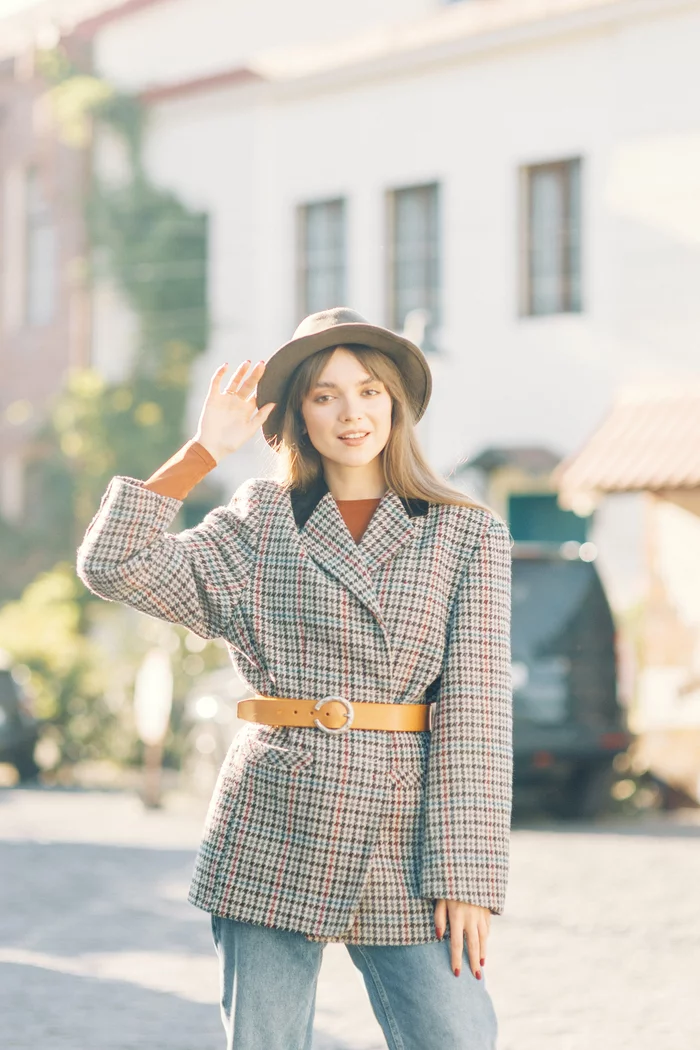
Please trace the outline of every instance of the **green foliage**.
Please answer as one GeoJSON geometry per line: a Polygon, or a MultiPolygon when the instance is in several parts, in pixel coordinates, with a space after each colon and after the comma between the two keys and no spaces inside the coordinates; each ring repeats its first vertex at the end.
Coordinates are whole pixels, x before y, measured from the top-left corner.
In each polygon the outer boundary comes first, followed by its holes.
{"type": "MultiPolygon", "coordinates": [[[[44,451],[32,488],[38,513],[23,535],[7,532],[7,545],[18,552],[39,551],[39,567],[46,568],[58,558],[71,558],[110,478],[116,473],[147,478],[184,440],[183,424],[192,360],[205,348],[208,338],[207,283],[207,217],[188,208],[172,193],[153,184],[144,171],[141,156],[143,109],[136,97],[119,92],[99,78],[78,68],[61,47],[40,54],[40,67],[49,84],[48,97],[61,136],[75,144],[105,130],[122,141],[127,162],[126,178],[115,186],[94,175],[85,208],[94,275],[111,279],[136,317],[138,334],[130,351],[130,373],[123,382],[107,383],[93,370],[74,373],[57,399],[41,437],[44,451]]],[[[37,557],[29,565],[36,572],[37,557]]]]}
{"type": "Polygon", "coordinates": [[[189,212],[172,194],[155,187],[139,176],[126,186],[109,189],[102,187],[94,193],[88,215],[93,243],[100,246],[106,256],[104,269],[116,282],[140,321],[140,350],[135,359],[135,373],[160,371],[170,346],[174,341],[181,349],[179,363],[181,371],[192,357],[205,348],[208,339],[207,296],[207,225],[205,216],[189,212]]]}
{"type": "Polygon", "coordinates": [[[146,652],[155,645],[168,650],[174,672],[174,697],[170,731],[166,739],[166,761],[177,766],[182,756],[184,700],[194,678],[225,663],[225,654],[219,644],[201,641],[186,630],[107,603],[95,602],[75,575],[73,564],[61,563],[30,583],[19,600],[8,603],[0,610],[0,649],[9,655],[16,672],[23,672],[23,681],[34,701],[37,716],[51,724],[62,762],[71,763],[87,759],[108,758],[121,763],[135,763],[141,758],[131,704],[135,675],[146,652]]]}
{"type": "Polygon", "coordinates": [[[43,466],[47,480],[54,476],[63,503],[72,500],[71,519],[74,525],[73,540],[77,543],[98,505],[109,479],[117,473],[143,479],[169,457],[182,441],[182,422],[187,386],[189,349],[185,344],[173,343],[163,348],[163,360],[149,374],[139,370],[128,382],[108,384],[95,371],[83,371],[74,374],[56,403],[46,434],[51,451],[43,466]]]}
{"type": "MultiPolygon", "coordinates": [[[[128,699],[136,668],[156,624],[134,614],[94,600],[75,577],[74,553],[110,479],[115,473],[147,478],[184,441],[183,424],[192,361],[208,342],[206,216],[188,208],[171,192],[153,184],[144,170],[141,152],[145,113],[139,101],[79,67],[60,48],[40,55],[40,67],[49,85],[46,98],[61,138],[75,148],[84,148],[103,132],[121,143],[127,167],[126,177],[114,186],[93,175],[85,209],[93,276],[110,278],[136,317],[138,334],[131,352],[131,371],[124,381],[109,384],[93,369],[73,373],[57,398],[37,443],[42,451],[27,477],[32,518],[19,529],[0,522],[0,549],[8,568],[0,582],[0,594],[14,599],[0,611],[0,646],[28,671],[41,715],[56,724],[63,759],[70,761],[102,755],[129,762],[138,752],[128,699]],[[100,648],[86,636],[87,629],[106,615],[109,641],[100,648]]],[[[176,694],[181,702],[194,666],[221,662],[215,646],[206,659],[185,649],[185,632],[169,627],[176,678],[176,694]]],[[[173,736],[169,754],[176,755],[180,745],[173,736]]]]}
{"type": "Polygon", "coordinates": [[[49,573],[41,574],[26,589],[20,600],[6,604],[0,611],[0,647],[9,653],[15,663],[27,670],[30,691],[35,700],[37,715],[58,727],[62,757],[71,761],[103,753],[109,737],[115,730],[115,719],[103,700],[105,682],[98,650],[81,630],[86,593],[77,579],[72,565],[62,563],[49,573]]]}
{"type": "Polygon", "coordinates": [[[117,92],[114,87],[101,78],[79,69],[62,46],[51,50],[38,52],[37,69],[49,86],[46,97],[59,138],[69,145],[78,148],[89,146],[95,124],[113,127],[122,138],[128,149],[132,171],[141,173],[141,144],[143,125],[143,111],[136,97],[117,92]]]}

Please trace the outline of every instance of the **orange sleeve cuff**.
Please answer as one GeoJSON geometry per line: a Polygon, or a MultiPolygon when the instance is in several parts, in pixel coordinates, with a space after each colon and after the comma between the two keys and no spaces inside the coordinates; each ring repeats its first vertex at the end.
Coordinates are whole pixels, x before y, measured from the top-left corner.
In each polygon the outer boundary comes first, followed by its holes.
{"type": "Polygon", "coordinates": [[[216,461],[202,444],[193,439],[189,441],[152,475],[144,484],[146,488],[161,495],[183,500],[196,485],[216,466],[216,461]]]}

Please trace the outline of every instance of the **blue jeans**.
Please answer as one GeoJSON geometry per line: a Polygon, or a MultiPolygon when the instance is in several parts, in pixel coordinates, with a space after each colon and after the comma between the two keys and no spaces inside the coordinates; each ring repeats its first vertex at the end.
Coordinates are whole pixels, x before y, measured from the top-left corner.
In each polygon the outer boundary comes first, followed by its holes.
{"type": "MultiPolygon", "coordinates": [[[[373,1011],[391,1050],[496,1050],[497,1017],[486,987],[483,967],[481,981],[472,974],[465,947],[460,977],[455,977],[451,969],[448,936],[441,942],[404,946],[346,945],[354,964],[361,971],[373,1011]]],[[[317,983],[325,944],[307,940],[303,934],[239,921],[212,915],[212,930],[220,965],[222,1018],[227,1036],[227,1050],[311,1050],[317,983]]]]}

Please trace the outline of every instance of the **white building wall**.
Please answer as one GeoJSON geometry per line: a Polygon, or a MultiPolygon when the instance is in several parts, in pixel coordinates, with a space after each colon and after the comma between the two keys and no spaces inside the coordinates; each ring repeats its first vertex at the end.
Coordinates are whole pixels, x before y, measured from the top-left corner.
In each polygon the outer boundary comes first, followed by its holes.
{"type": "MultiPolygon", "coordinates": [[[[697,372],[699,335],[700,193],[700,4],[671,1],[661,16],[637,20],[631,4],[628,19],[542,41],[531,40],[435,65],[424,64],[345,83],[330,78],[199,94],[186,101],[163,103],[155,110],[148,146],[148,164],[154,176],[210,212],[212,235],[211,301],[215,335],[201,377],[222,360],[268,357],[296,326],[294,208],[299,202],[342,194],[349,199],[349,303],[374,321],[386,324],[384,194],[389,188],[438,179],[443,192],[444,357],[434,361],[435,392],[420,431],[434,465],[444,471],[488,444],[542,443],[563,454],[577,447],[598,421],[621,381],[663,374],[697,372]],[[518,317],[518,166],[575,155],[583,157],[583,314],[539,318],[518,317]]],[[[175,80],[183,68],[152,40],[143,68],[164,62],[175,80]]],[[[199,30],[215,50],[224,35],[198,3],[199,30]]],[[[111,68],[119,67],[114,33],[128,34],[128,22],[111,28],[111,68]]],[[[197,41],[192,37],[191,72],[206,72],[197,41]]],[[[253,461],[229,466],[232,478],[253,461]]],[[[124,58],[122,73],[128,78],[132,60],[124,58]]],[[[203,379],[192,397],[198,410],[203,379]]],[[[137,35],[148,45],[142,22],[137,35]]]]}

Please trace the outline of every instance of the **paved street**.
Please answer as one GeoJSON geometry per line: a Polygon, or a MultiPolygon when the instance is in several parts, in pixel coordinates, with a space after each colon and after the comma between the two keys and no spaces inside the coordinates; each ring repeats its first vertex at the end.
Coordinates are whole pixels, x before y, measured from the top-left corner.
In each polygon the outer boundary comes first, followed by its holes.
{"type": "MultiPolygon", "coordinates": [[[[222,1050],[216,968],[206,916],[185,903],[186,890],[203,814],[200,805],[172,795],[165,811],[147,814],[133,796],[95,792],[0,790],[0,1046],[13,1050],[222,1050]]],[[[500,1050],[696,1050],[700,1036],[700,822],[695,812],[679,813],[576,827],[544,821],[514,827],[507,915],[493,918],[486,971],[500,1023],[500,1050]]],[[[385,1046],[368,1006],[362,982],[341,945],[326,947],[318,999],[315,1050],[379,1050],[385,1046]]]]}

